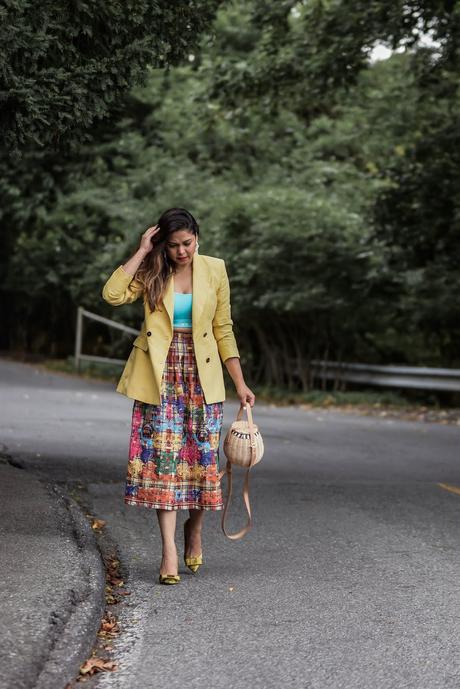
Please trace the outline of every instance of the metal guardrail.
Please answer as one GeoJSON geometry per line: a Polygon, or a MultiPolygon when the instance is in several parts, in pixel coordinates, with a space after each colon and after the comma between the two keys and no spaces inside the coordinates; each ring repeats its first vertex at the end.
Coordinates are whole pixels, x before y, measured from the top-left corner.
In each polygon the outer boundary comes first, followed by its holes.
{"type": "Polygon", "coordinates": [[[329,380],[361,383],[380,386],[421,389],[428,389],[442,391],[460,391],[460,369],[453,369],[420,367],[372,365],[352,363],[312,360],[311,364],[313,377],[329,380]]]}
{"type": "Polygon", "coordinates": [[[103,363],[118,364],[123,365],[126,360],[99,356],[82,354],[83,320],[84,317],[103,323],[109,326],[137,336],[139,331],[117,322],[88,311],[81,307],[78,307],[77,314],[76,333],[74,359],[77,372],[80,368],[80,362],[83,360],[103,363]]]}
{"type": "MultiPolygon", "coordinates": [[[[398,366],[392,365],[388,366],[378,365],[311,360],[312,377],[327,380],[342,381],[389,387],[427,389],[442,391],[460,391],[460,369],[454,369],[398,366]]],[[[124,365],[125,360],[99,356],[82,354],[83,317],[85,317],[105,324],[109,326],[137,336],[139,331],[112,320],[78,307],[75,348],[75,364],[78,371],[82,360],[124,365]]]]}

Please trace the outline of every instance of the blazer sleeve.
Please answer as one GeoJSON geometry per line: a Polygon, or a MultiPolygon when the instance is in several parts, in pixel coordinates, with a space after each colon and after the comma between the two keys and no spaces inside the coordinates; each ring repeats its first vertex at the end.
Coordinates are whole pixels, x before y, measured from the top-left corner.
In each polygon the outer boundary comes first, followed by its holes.
{"type": "Polygon", "coordinates": [[[102,296],[105,301],[114,306],[118,306],[124,304],[134,302],[137,298],[141,296],[143,292],[143,285],[131,275],[124,270],[123,266],[119,266],[112,274],[104,285],[102,292],[102,296]]]}
{"type": "Polygon", "coordinates": [[[240,357],[235,337],[233,331],[233,321],[231,317],[230,290],[229,282],[224,261],[222,259],[220,283],[217,292],[217,302],[216,309],[212,323],[214,336],[217,343],[219,354],[223,362],[230,357],[240,357]]]}

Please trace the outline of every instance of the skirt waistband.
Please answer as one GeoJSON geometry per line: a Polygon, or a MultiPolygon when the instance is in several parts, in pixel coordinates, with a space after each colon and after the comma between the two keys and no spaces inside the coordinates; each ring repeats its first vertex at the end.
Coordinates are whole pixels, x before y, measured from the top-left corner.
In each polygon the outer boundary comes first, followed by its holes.
{"type": "Polygon", "coordinates": [[[188,339],[193,337],[193,335],[192,331],[186,332],[173,330],[173,338],[177,338],[181,339],[182,338],[188,339]]]}

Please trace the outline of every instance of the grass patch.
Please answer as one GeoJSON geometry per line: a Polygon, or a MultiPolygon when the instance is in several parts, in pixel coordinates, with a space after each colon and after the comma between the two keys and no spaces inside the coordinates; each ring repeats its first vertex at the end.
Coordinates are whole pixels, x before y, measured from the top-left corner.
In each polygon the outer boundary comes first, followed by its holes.
{"type": "Polygon", "coordinates": [[[46,369],[56,372],[65,373],[87,379],[103,380],[113,382],[118,382],[122,369],[122,365],[110,364],[101,364],[96,362],[80,361],[80,369],[78,372],[75,366],[73,357],[70,356],[65,359],[51,359],[43,361],[42,364],[46,369]]]}
{"type": "Polygon", "coordinates": [[[377,391],[371,390],[349,391],[344,392],[312,390],[307,392],[293,392],[270,387],[262,387],[254,390],[257,400],[281,405],[304,404],[320,408],[340,406],[362,406],[407,408],[418,404],[410,401],[400,393],[388,390],[377,391]]]}
{"type": "MultiPolygon", "coordinates": [[[[312,390],[307,392],[295,391],[289,391],[274,387],[266,386],[254,388],[257,402],[269,403],[281,406],[296,405],[304,405],[318,408],[339,407],[348,408],[352,407],[379,410],[401,410],[430,409],[434,411],[445,407],[431,392],[425,396],[421,392],[419,399],[411,399],[402,392],[385,389],[379,390],[352,390],[344,392],[312,390]]],[[[117,383],[122,372],[122,365],[106,364],[84,361],[80,361],[80,372],[76,371],[73,357],[69,356],[65,359],[47,359],[40,364],[49,370],[75,376],[86,379],[99,380],[117,383]]],[[[237,396],[231,381],[227,380],[227,399],[237,400],[237,396]]]]}

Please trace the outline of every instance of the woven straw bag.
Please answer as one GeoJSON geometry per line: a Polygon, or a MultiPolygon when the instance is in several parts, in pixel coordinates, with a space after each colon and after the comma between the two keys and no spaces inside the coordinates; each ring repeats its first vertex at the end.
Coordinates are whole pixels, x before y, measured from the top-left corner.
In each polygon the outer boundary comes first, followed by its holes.
{"type": "Polygon", "coordinates": [[[225,473],[227,477],[227,494],[222,519],[222,530],[229,539],[236,540],[241,538],[248,532],[252,525],[252,520],[249,497],[249,470],[262,459],[264,451],[263,439],[257,426],[253,423],[251,407],[248,402],[245,406],[241,405],[236,419],[231,425],[224,440],[223,447],[227,459],[226,470],[219,474],[220,479],[225,473]],[[243,489],[243,496],[248,516],[247,525],[235,534],[228,534],[225,527],[225,521],[232,493],[232,463],[246,468],[246,472],[243,489]],[[247,421],[242,419],[243,409],[247,415],[247,421]]]}

